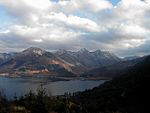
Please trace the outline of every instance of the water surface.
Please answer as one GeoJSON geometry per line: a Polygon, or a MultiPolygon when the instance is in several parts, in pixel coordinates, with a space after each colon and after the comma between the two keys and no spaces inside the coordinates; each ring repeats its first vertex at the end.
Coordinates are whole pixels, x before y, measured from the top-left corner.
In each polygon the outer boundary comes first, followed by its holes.
{"type": "Polygon", "coordinates": [[[92,89],[92,88],[101,84],[105,81],[104,80],[92,81],[88,80],[88,81],[79,80],[61,81],[52,81],[49,77],[48,79],[42,78],[24,78],[18,78],[4,77],[0,77],[0,89],[5,93],[8,98],[12,99],[15,96],[13,95],[19,96],[23,95],[29,92],[30,90],[34,91],[38,90],[37,89],[41,84],[41,82],[46,89],[48,93],[54,96],[57,95],[62,95],[66,92],[72,93],[75,92],[80,91],[84,91],[86,89],[92,89]]]}

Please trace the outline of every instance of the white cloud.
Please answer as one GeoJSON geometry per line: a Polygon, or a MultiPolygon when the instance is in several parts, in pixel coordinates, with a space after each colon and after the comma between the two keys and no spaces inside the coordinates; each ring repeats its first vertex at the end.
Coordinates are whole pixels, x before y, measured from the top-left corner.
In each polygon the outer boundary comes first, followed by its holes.
{"type": "Polygon", "coordinates": [[[82,47],[86,47],[90,49],[98,48],[110,50],[114,52],[119,53],[119,51],[123,51],[132,48],[136,48],[141,46],[145,44],[150,37],[150,28],[149,24],[150,20],[150,4],[149,0],[144,1],[138,0],[122,0],[118,3],[116,7],[113,7],[111,3],[107,0],[59,0],[59,2],[54,2],[47,0],[1,0],[0,5],[5,7],[8,17],[15,18],[14,24],[7,27],[5,31],[0,31],[0,45],[4,47],[10,46],[9,43],[11,43],[11,47],[17,48],[17,42],[22,43],[22,47],[20,43],[18,46],[23,48],[27,46],[34,45],[38,44],[38,46],[51,49],[60,49],[58,48],[74,49],[82,47]]]}
{"type": "Polygon", "coordinates": [[[111,3],[109,1],[105,0],[87,0],[89,1],[85,0],[60,0],[58,3],[59,7],[61,7],[64,11],[68,12],[79,11],[85,11],[85,13],[88,9],[88,11],[97,12],[107,9],[109,9],[113,7],[111,3]]]}
{"type": "Polygon", "coordinates": [[[52,4],[51,3],[49,0],[24,0],[25,4],[26,4],[31,7],[36,9],[45,10],[46,10],[50,7],[51,7],[52,4]]]}
{"type": "Polygon", "coordinates": [[[2,30],[4,31],[0,31],[0,34],[6,34],[10,32],[10,30],[2,30]]]}
{"type": "Polygon", "coordinates": [[[89,1],[85,0],[84,1],[84,3],[87,4],[87,9],[90,5],[90,7],[92,10],[97,12],[102,10],[109,9],[113,7],[111,3],[106,0],[87,0],[89,1]]]}

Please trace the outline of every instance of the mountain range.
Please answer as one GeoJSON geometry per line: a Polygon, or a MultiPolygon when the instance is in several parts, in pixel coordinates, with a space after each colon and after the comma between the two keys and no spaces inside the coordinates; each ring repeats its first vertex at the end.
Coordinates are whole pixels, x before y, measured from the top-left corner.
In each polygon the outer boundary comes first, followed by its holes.
{"type": "Polygon", "coordinates": [[[118,76],[122,75],[122,74],[127,72],[130,68],[134,66],[138,63],[142,61],[147,57],[146,56],[142,57],[138,57],[131,59],[127,60],[126,58],[121,60],[122,61],[113,64],[101,67],[95,68],[80,75],[83,77],[99,77],[112,78],[116,76],[118,76]]]}
{"type": "Polygon", "coordinates": [[[83,73],[84,73],[93,69],[102,67],[107,66],[118,63],[119,62],[123,60],[121,59],[115,55],[109,52],[105,51],[98,50],[94,51],[91,52],[84,48],[78,51],[69,51],[63,50],[61,49],[55,52],[52,52],[46,51],[36,47],[30,47],[21,52],[15,53],[1,53],[0,56],[0,74],[3,75],[7,74],[16,75],[35,75],[39,74],[42,75],[61,76],[78,76],[83,73]]]}

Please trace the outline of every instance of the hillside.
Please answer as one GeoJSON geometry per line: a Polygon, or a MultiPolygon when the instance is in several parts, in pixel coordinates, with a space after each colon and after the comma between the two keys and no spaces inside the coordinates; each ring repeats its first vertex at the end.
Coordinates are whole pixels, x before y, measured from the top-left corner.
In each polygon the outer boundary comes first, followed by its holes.
{"type": "Polygon", "coordinates": [[[2,63],[1,62],[0,68],[0,72],[3,73],[7,73],[17,75],[30,75],[41,74],[45,75],[62,76],[74,76],[74,75],[70,70],[71,65],[67,64],[60,60],[54,55],[51,53],[38,48],[35,48],[31,47],[21,52],[16,54],[14,57],[9,59],[2,63]]]}
{"type": "Polygon", "coordinates": [[[117,63],[101,67],[95,68],[80,75],[83,77],[101,77],[112,78],[116,76],[119,76],[127,72],[129,68],[130,69],[132,67],[133,67],[137,64],[145,59],[145,57],[140,57],[142,58],[138,58],[130,60],[125,60],[125,61],[123,60],[117,63]]]}
{"type": "Polygon", "coordinates": [[[105,111],[119,111],[123,113],[146,113],[150,112],[149,106],[150,96],[150,92],[148,91],[150,88],[150,56],[148,56],[144,58],[144,60],[138,63],[134,66],[132,67],[125,73],[121,76],[115,78],[111,81],[109,81],[100,86],[95,88],[91,90],[88,90],[84,92],[76,94],[76,96],[74,96],[74,101],[78,104],[82,104],[85,109],[91,113],[97,113],[105,111]]]}
{"type": "Polygon", "coordinates": [[[79,76],[80,74],[95,68],[105,66],[119,62],[121,59],[111,53],[98,50],[93,52],[91,52],[85,49],[81,49],[80,51],[74,52],[64,50],[60,50],[55,52],[50,52],[43,50],[39,48],[33,47],[31,47],[21,52],[16,53],[12,55],[3,53],[0,58],[0,74],[22,75],[34,75],[38,74],[43,75],[62,76],[79,76]]]}
{"type": "Polygon", "coordinates": [[[69,62],[70,63],[75,65],[76,66],[81,66],[89,68],[98,67],[106,66],[112,64],[116,63],[120,61],[121,61],[121,59],[115,55],[109,52],[105,51],[98,50],[94,51],[91,51],[93,52],[86,50],[88,49],[83,48],[76,52],[73,52],[64,50],[60,50],[55,53],[55,55],[59,57],[65,61],[69,62]]]}

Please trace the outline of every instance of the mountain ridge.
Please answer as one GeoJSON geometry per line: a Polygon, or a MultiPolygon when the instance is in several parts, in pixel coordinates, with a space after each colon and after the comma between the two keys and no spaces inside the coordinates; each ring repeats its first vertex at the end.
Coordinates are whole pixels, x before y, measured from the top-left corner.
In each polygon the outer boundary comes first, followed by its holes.
{"type": "Polygon", "coordinates": [[[148,56],[143,56],[145,57],[139,57],[134,59],[124,60],[124,59],[121,61],[117,63],[106,66],[95,68],[82,74],[81,76],[86,77],[109,77],[113,78],[113,77],[122,75],[124,73],[131,67],[132,67],[146,58],[148,56]]]}
{"type": "Polygon", "coordinates": [[[16,53],[13,57],[7,58],[4,60],[1,59],[0,68],[0,73],[15,73],[28,74],[29,71],[32,76],[32,72],[33,73],[37,74],[39,71],[39,75],[41,73],[46,74],[59,76],[59,74],[63,74],[63,76],[69,76],[69,74],[71,75],[75,75],[79,76],[82,73],[96,67],[105,66],[121,61],[122,60],[118,57],[108,52],[104,52],[99,50],[99,54],[95,51],[91,52],[86,49],[82,49],[76,52],[69,51],[65,50],[62,50],[62,49],[55,52],[51,52],[35,47],[31,47],[26,49],[21,52],[16,53]],[[68,74],[68,75],[66,74],[67,72],[68,74]]]}

